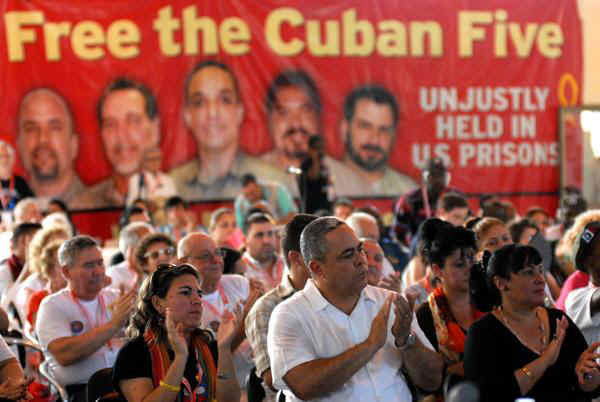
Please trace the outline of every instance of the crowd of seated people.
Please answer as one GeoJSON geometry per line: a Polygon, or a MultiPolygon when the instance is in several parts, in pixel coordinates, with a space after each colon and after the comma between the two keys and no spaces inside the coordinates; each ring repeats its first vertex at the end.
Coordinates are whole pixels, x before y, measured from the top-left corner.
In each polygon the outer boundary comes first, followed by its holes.
{"type": "MultiPolygon", "coordinates": [[[[520,212],[509,202],[490,195],[481,198],[479,211],[471,211],[467,196],[449,185],[449,177],[441,161],[436,158],[425,165],[422,187],[399,197],[391,224],[375,206],[357,206],[345,197],[331,203],[332,211],[319,211],[318,215],[300,213],[283,184],[268,183],[249,175],[233,207],[216,208],[204,223],[180,196],[170,196],[159,208],[147,200],[134,200],[124,211],[119,224],[116,253],[89,235],[77,233],[66,204],[57,199],[49,203],[44,220],[36,201],[26,197],[14,205],[12,222],[0,237],[0,331],[17,330],[41,348],[52,378],[67,391],[70,400],[86,401],[95,374],[106,373],[105,399],[136,401],[294,401],[299,400],[346,401],[362,400],[417,401],[447,400],[449,389],[472,384],[480,401],[511,401],[524,396],[540,401],[585,401],[600,397],[600,368],[597,351],[600,336],[600,211],[582,209],[571,188],[555,223],[540,206],[520,212]]],[[[21,400],[32,398],[30,382],[12,351],[0,340],[0,399],[21,400]]]]}

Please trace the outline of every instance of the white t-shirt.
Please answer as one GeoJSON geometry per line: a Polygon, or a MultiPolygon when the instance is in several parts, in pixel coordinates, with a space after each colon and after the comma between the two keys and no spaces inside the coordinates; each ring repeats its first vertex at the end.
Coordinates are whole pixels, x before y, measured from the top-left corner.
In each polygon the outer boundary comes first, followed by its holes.
{"type": "Polygon", "coordinates": [[[39,291],[44,289],[45,285],[41,280],[39,273],[34,273],[25,279],[21,284],[17,284],[18,288],[14,301],[15,305],[20,316],[23,321],[26,316],[27,305],[30,298],[32,294],[39,291]]]}
{"type": "Polygon", "coordinates": [[[122,261],[121,263],[111,266],[106,270],[106,275],[111,277],[112,281],[109,288],[117,291],[121,291],[121,287],[123,287],[125,291],[129,291],[136,285],[137,281],[137,274],[129,269],[127,261],[122,261]]]}
{"type": "MultiPolygon", "coordinates": [[[[89,331],[94,327],[106,323],[111,317],[111,313],[108,308],[104,309],[103,314],[97,299],[88,303],[79,299],[80,304],[87,312],[87,318],[83,313],[79,306],[74,300],[71,295],[70,289],[67,288],[48,296],[42,301],[37,315],[36,326],[39,340],[42,347],[47,350],[49,344],[54,340],[61,338],[81,335],[89,331]],[[88,316],[92,323],[88,322],[88,316]]],[[[51,353],[46,353],[51,371],[59,383],[64,386],[74,384],[86,384],[93,373],[101,369],[113,366],[118,350],[117,345],[110,345],[104,344],[101,348],[86,358],[76,363],[64,367],[58,363],[51,353]]],[[[109,289],[103,289],[97,297],[103,297],[105,307],[109,307],[118,297],[118,293],[109,289]]]]}
{"type": "Polygon", "coordinates": [[[0,265],[0,296],[4,295],[11,286],[13,285],[14,281],[12,275],[12,273],[7,263],[0,265]]]}
{"type": "MultiPolygon", "coordinates": [[[[203,295],[202,328],[209,328],[216,334],[221,319],[226,310],[231,311],[237,304],[242,303],[241,308],[243,308],[243,304],[248,297],[249,291],[249,281],[245,277],[235,274],[227,274],[222,276],[217,290],[210,294],[203,295]]],[[[233,361],[238,381],[242,387],[245,387],[245,381],[251,370],[254,365],[250,346],[248,341],[244,340],[238,347],[233,355],[233,361]]]]}
{"type": "MultiPolygon", "coordinates": [[[[321,294],[312,279],[309,279],[304,288],[277,306],[274,310],[270,320],[267,341],[274,387],[285,390],[287,401],[300,401],[291,392],[283,378],[291,369],[309,361],[336,356],[366,340],[370,332],[372,321],[381,309],[386,298],[391,292],[385,289],[369,286],[364,289],[352,313],[348,315],[329,303],[321,294]]],[[[359,370],[340,388],[326,397],[314,399],[316,401],[344,402],[366,400],[377,401],[412,401],[411,393],[401,372],[402,362],[401,353],[395,345],[395,339],[391,331],[395,318],[394,309],[391,309],[388,325],[388,334],[386,342],[366,365],[359,370]]],[[[412,330],[423,345],[433,350],[432,346],[423,333],[413,315],[412,330]]]]}
{"type": "Polygon", "coordinates": [[[589,283],[586,287],[573,290],[568,294],[565,303],[565,310],[567,314],[579,328],[583,334],[588,344],[591,344],[600,340],[600,314],[591,315],[591,300],[594,293],[598,288],[589,283]]]}

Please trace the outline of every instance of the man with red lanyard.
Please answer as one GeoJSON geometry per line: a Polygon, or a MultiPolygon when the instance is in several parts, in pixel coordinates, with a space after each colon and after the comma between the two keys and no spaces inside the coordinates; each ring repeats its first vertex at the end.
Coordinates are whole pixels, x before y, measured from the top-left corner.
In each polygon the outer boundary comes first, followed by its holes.
{"type": "Polygon", "coordinates": [[[394,215],[393,229],[397,239],[409,247],[412,237],[416,235],[418,228],[423,221],[435,215],[436,206],[439,198],[445,193],[450,191],[461,193],[460,191],[449,187],[451,175],[448,171],[446,166],[441,158],[438,157],[428,160],[423,169],[421,186],[401,196],[396,203],[394,207],[394,215]]]}
{"type": "Polygon", "coordinates": [[[36,320],[37,335],[43,348],[47,350],[46,357],[57,381],[66,388],[71,400],[86,401],[86,385],[91,375],[100,369],[113,366],[120,344],[113,339],[121,330],[127,322],[134,305],[137,288],[119,297],[118,292],[104,288],[105,280],[105,269],[100,249],[97,242],[89,236],[76,236],[64,242],[58,252],[58,259],[62,272],[68,283],[67,288],[45,298],[40,307],[36,320]]]}
{"type": "Polygon", "coordinates": [[[274,221],[268,214],[260,213],[254,213],[246,218],[246,251],[242,257],[246,265],[246,269],[245,276],[250,279],[254,279],[262,283],[266,291],[275,288],[281,281],[284,265],[282,258],[277,254],[277,248],[278,238],[274,221]]]}
{"type": "MultiPolygon", "coordinates": [[[[233,274],[223,275],[224,264],[222,250],[218,248],[212,238],[200,232],[194,232],[187,235],[179,241],[177,256],[182,263],[187,263],[195,267],[199,272],[202,278],[202,327],[213,330],[216,335],[220,323],[226,311],[231,311],[236,308],[243,308],[243,314],[242,319],[244,319],[254,303],[264,292],[261,284],[256,281],[250,281],[241,275],[233,274]]],[[[233,362],[242,392],[245,390],[245,380],[253,365],[251,350],[248,343],[245,339],[245,331],[242,325],[232,342],[233,362]]]]}

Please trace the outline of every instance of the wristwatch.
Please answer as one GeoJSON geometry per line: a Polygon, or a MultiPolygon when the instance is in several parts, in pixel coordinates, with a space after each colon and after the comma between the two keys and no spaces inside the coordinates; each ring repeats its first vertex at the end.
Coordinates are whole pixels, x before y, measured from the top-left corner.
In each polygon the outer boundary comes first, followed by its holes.
{"type": "Polygon", "coordinates": [[[402,345],[398,345],[397,348],[402,351],[407,349],[415,345],[417,340],[416,335],[412,332],[411,331],[402,345]]]}

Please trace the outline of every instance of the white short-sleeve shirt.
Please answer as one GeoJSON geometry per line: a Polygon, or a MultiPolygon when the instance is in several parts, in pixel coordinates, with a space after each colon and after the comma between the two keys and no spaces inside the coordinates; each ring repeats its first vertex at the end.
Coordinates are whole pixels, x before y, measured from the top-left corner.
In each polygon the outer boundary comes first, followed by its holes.
{"type": "Polygon", "coordinates": [[[15,358],[15,356],[12,352],[4,339],[0,335],[0,363],[5,362],[5,361],[10,359],[15,358]]]}
{"type": "Polygon", "coordinates": [[[127,261],[122,261],[121,263],[111,266],[106,269],[106,275],[110,277],[112,281],[110,287],[112,289],[117,291],[121,291],[121,287],[126,292],[132,289],[136,285],[138,277],[137,273],[134,272],[129,269],[129,265],[127,261]]]}
{"type": "MultiPolygon", "coordinates": [[[[222,317],[226,310],[231,311],[237,304],[242,303],[241,308],[243,308],[243,304],[248,297],[249,291],[249,281],[245,277],[235,274],[227,274],[222,276],[217,291],[203,296],[202,327],[211,329],[216,333],[217,329],[222,317]]],[[[244,340],[238,347],[233,355],[233,361],[238,381],[242,387],[245,387],[245,380],[253,366],[253,360],[250,346],[247,340],[244,340]]]]}
{"type": "Polygon", "coordinates": [[[573,290],[568,294],[565,303],[565,310],[567,314],[579,328],[583,334],[588,344],[596,342],[600,339],[600,313],[592,316],[590,303],[593,295],[598,288],[589,283],[586,287],[573,290]]]}
{"type": "MultiPolygon", "coordinates": [[[[278,305],[271,316],[267,340],[274,386],[278,389],[283,389],[291,402],[301,400],[294,396],[283,379],[288,371],[299,365],[313,360],[333,357],[342,353],[367,339],[371,328],[371,323],[382,307],[386,298],[391,292],[387,290],[370,286],[365,287],[352,313],[348,315],[329,303],[321,294],[312,279],[308,279],[304,289],[278,305]]],[[[401,372],[402,362],[401,353],[395,345],[395,339],[391,331],[395,316],[392,308],[388,324],[388,337],[383,347],[379,349],[370,361],[353,375],[341,388],[325,397],[314,399],[318,401],[345,402],[363,400],[367,397],[373,401],[412,401],[411,393],[401,372]]],[[[428,348],[433,349],[413,315],[412,330],[423,345],[428,348]]]]}
{"type": "MultiPolygon", "coordinates": [[[[96,317],[100,323],[104,323],[111,319],[110,309],[105,309],[103,317],[100,317],[100,304],[96,302],[81,303],[84,308],[92,309],[86,314],[95,322],[90,323],[72,297],[69,289],[67,288],[48,296],[41,303],[37,316],[36,325],[38,338],[42,347],[46,349],[53,340],[61,338],[81,335],[91,330],[93,325],[97,324],[96,317]],[[89,313],[98,311],[98,315],[89,313]]],[[[93,373],[101,369],[113,366],[119,345],[113,343],[110,347],[106,344],[86,358],[68,366],[61,366],[48,351],[46,355],[49,361],[49,366],[57,381],[64,386],[74,384],[86,384],[93,373]]],[[[104,289],[98,294],[104,298],[104,302],[107,307],[118,298],[118,293],[109,289],[104,289]]]]}

